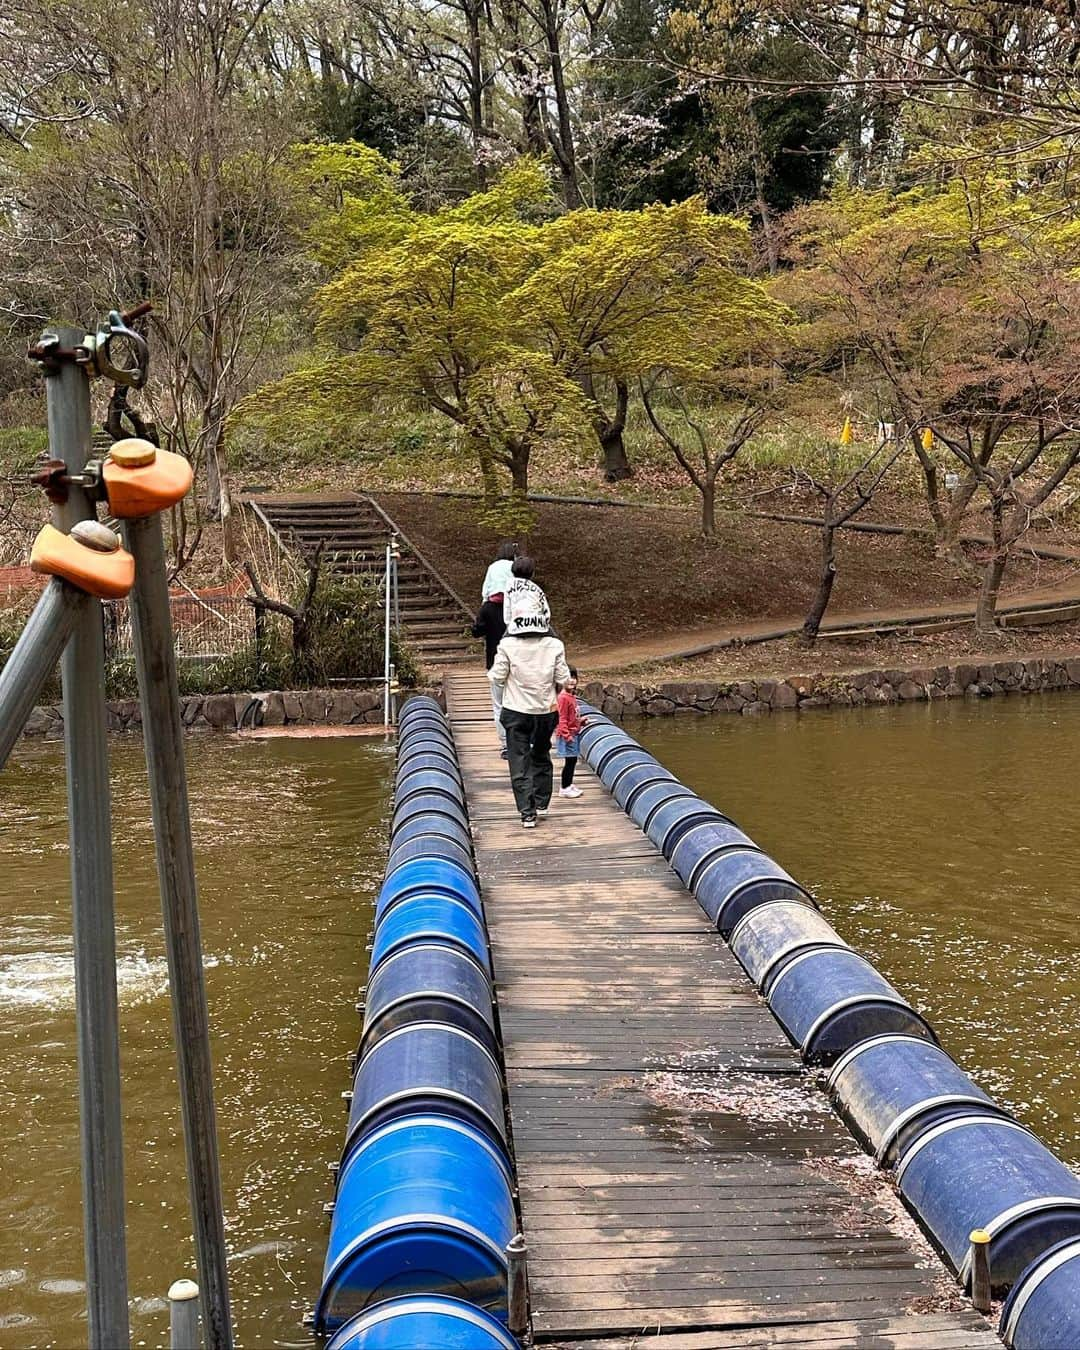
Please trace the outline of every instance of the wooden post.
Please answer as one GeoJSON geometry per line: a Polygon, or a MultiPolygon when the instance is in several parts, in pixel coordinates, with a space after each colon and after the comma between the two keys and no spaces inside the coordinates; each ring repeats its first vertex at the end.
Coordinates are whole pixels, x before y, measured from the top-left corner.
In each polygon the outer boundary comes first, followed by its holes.
{"type": "Polygon", "coordinates": [[[989,1259],[990,1233],[984,1229],[975,1229],[970,1233],[971,1291],[972,1303],[976,1310],[987,1314],[991,1309],[991,1277],[989,1259]]]}
{"type": "Polygon", "coordinates": [[[527,1248],[523,1233],[518,1233],[511,1240],[506,1249],[508,1265],[508,1328],[512,1335],[520,1338],[526,1333],[528,1326],[527,1248]]]}

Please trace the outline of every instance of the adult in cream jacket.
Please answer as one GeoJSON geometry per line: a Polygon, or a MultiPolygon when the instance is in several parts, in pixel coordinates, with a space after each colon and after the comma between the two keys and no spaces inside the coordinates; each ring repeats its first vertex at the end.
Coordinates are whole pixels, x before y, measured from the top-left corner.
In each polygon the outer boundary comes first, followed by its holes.
{"type": "Polygon", "coordinates": [[[505,731],[511,781],[523,827],[534,828],[538,817],[547,814],[553,789],[551,738],[557,723],[556,686],[571,678],[562,641],[550,635],[547,601],[539,587],[521,591],[509,619],[507,633],[500,643],[488,677],[502,692],[500,720],[505,731]]]}

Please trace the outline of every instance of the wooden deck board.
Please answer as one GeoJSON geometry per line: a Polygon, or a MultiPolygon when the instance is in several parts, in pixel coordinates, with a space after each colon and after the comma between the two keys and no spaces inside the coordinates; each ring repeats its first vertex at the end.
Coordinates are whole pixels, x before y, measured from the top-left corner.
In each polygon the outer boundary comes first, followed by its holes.
{"type": "Polygon", "coordinates": [[[551,817],[533,831],[521,830],[496,738],[483,675],[457,670],[446,675],[447,701],[463,773],[494,958],[523,1225],[528,1244],[532,1330],[537,1341],[569,1350],[626,1350],[656,1341],[660,1350],[743,1350],[765,1346],[874,1350],[978,1350],[1001,1345],[984,1320],[958,1300],[943,1269],[913,1234],[891,1193],[859,1152],[727,948],[663,859],[584,766],[579,773],[587,795],[573,802],[554,800],[551,817]]]}

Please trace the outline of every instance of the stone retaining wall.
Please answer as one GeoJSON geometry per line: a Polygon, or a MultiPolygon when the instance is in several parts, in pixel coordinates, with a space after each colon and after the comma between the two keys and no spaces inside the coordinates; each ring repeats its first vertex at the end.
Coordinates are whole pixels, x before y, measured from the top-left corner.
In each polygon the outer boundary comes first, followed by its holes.
{"type": "MultiPolygon", "coordinates": [[[[383,691],[377,686],[364,689],[322,689],[198,695],[185,696],[180,700],[183,725],[192,731],[207,730],[235,731],[240,728],[257,726],[382,724],[383,691]]],[[[111,732],[141,732],[141,710],[138,700],[116,700],[106,703],[108,728],[111,732]]],[[[35,707],[23,734],[55,739],[63,734],[62,708],[57,705],[35,707]]],[[[412,692],[438,693],[430,690],[416,690],[403,695],[407,699],[412,692]]]]}
{"type": "Polygon", "coordinates": [[[606,685],[594,681],[582,687],[581,696],[617,721],[630,717],[728,712],[752,717],[777,711],[836,706],[858,706],[961,697],[984,697],[1009,693],[1038,692],[1067,688],[1080,688],[1080,655],[1060,658],[1038,657],[979,664],[860,671],[856,673],[803,675],[731,682],[698,681],[668,682],[655,687],[625,682],[606,685]]]}

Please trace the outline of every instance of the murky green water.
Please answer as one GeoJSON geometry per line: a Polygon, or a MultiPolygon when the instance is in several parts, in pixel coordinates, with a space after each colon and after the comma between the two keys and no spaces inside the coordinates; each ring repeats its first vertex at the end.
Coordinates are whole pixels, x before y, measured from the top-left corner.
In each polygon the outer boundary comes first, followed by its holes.
{"type": "Polygon", "coordinates": [[[944,1045],[975,1078],[1072,1163],[1080,1162],[1080,769],[1080,698],[1063,694],[742,719],[730,717],[639,723],[632,730],[674,773],[724,811],[816,895],[834,926],[929,1016],[944,1045]]]}
{"type": "MultiPolygon", "coordinates": [[[[370,740],[232,740],[204,738],[189,741],[189,765],[215,1061],[223,1178],[236,1322],[241,1346],[312,1345],[300,1322],[317,1292],[328,1226],[320,1207],[332,1189],[325,1163],[339,1153],[345,1122],[339,1093],[348,1085],[346,1059],[357,1032],[356,990],[363,977],[372,898],[385,860],[384,814],[394,749],[370,740]]],[[[0,780],[0,1189],[0,1347],[84,1346],[85,1326],[67,847],[62,760],[58,746],[24,750],[0,780]]],[[[166,974],[141,743],[117,741],[112,744],[130,1283],[134,1345],[168,1344],[165,1290],[193,1268],[166,974]]]]}

